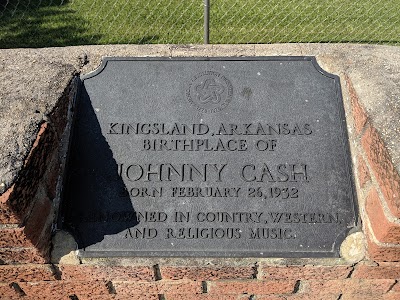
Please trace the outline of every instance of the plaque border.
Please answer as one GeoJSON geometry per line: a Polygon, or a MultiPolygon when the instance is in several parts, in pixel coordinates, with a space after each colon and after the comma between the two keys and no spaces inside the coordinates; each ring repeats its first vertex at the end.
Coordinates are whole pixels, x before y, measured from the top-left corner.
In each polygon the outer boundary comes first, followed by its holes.
{"type": "MultiPolygon", "coordinates": [[[[341,91],[341,85],[339,76],[326,71],[319,65],[315,56],[258,56],[236,57],[129,57],[118,57],[104,56],[98,68],[87,74],[80,75],[79,79],[77,96],[74,102],[79,101],[81,91],[85,80],[95,77],[104,71],[109,61],[173,61],[301,61],[310,62],[316,70],[322,75],[334,80],[335,88],[335,100],[338,116],[342,122],[339,124],[341,135],[343,148],[345,156],[346,180],[350,190],[350,206],[352,217],[349,221],[348,227],[338,234],[330,250],[320,251],[281,251],[277,252],[243,251],[201,251],[185,250],[171,251],[157,250],[153,251],[143,250],[134,250],[130,251],[126,250],[93,250],[77,249],[78,256],[84,258],[107,257],[193,257],[246,258],[272,257],[270,258],[319,258],[340,257],[340,247],[347,235],[360,230],[360,224],[357,199],[354,176],[352,168],[351,156],[343,98],[341,91]]],[[[59,221],[59,227],[65,230],[63,223],[59,221]]]]}

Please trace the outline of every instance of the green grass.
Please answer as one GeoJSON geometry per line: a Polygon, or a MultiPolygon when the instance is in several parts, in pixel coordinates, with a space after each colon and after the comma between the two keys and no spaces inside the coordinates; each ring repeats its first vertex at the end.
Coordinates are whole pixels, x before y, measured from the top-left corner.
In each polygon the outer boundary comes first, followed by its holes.
{"type": "MultiPolygon", "coordinates": [[[[69,0],[0,0],[0,48],[65,46],[70,45],[127,43],[139,44],[156,43],[171,43],[182,44],[203,42],[203,0],[69,0]]],[[[400,0],[224,0],[211,0],[210,43],[267,43],[290,42],[351,42],[400,45],[400,0]]]]}

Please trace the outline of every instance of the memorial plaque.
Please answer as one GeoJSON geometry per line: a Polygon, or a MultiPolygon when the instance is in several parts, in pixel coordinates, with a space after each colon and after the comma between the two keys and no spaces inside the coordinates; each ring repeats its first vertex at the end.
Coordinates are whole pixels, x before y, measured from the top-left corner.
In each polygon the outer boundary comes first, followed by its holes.
{"type": "Polygon", "coordinates": [[[63,226],[75,236],[82,256],[209,256],[232,257],[338,257],[341,243],[356,223],[357,217],[346,126],[339,78],[322,70],[313,57],[258,57],[254,58],[186,58],[182,59],[140,58],[106,58],[98,70],[81,78],[81,88],[76,104],[63,214],[63,226]]]}

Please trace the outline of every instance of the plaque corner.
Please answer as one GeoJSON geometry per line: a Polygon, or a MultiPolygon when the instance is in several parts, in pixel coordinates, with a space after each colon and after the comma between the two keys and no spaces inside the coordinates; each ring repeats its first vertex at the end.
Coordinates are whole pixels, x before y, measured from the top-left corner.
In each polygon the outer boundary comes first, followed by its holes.
{"type": "Polygon", "coordinates": [[[107,65],[110,60],[113,60],[113,57],[105,56],[103,57],[102,57],[100,65],[95,69],[86,74],[84,74],[80,76],[80,80],[82,83],[86,80],[94,77],[98,75],[103,72],[107,65]]]}
{"type": "Polygon", "coordinates": [[[320,64],[319,64],[317,59],[316,56],[308,56],[313,66],[316,70],[318,72],[324,76],[335,80],[339,85],[340,81],[340,77],[337,75],[329,72],[322,68],[320,64]]]}

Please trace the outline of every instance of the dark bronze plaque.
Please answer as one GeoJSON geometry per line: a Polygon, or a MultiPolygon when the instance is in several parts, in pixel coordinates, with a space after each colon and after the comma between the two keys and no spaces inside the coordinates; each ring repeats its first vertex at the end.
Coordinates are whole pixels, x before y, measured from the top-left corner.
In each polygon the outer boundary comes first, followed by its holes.
{"type": "Polygon", "coordinates": [[[340,244],[357,221],[347,134],[339,78],[322,70],[313,57],[262,57],[258,58],[226,58],[172,59],[144,58],[107,58],[96,72],[82,77],[81,90],[76,104],[74,130],[70,154],[63,216],[65,228],[71,231],[78,242],[81,256],[123,256],[324,257],[338,257],[340,244]]]}

